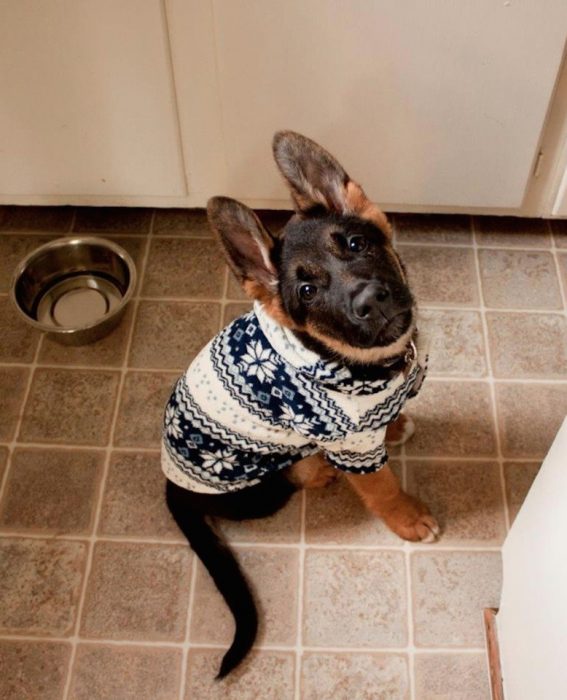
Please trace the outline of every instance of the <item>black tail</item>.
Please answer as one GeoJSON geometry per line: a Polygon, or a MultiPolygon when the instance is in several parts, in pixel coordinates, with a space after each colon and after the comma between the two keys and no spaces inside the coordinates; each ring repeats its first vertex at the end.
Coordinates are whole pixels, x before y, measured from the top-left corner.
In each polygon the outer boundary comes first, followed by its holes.
{"type": "Polygon", "coordinates": [[[222,679],[241,663],[251,649],[256,637],[258,625],[258,617],[255,604],[247,582],[231,550],[215,533],[206,521],[202,514],[191,509],[184,497],[185,492],[170,482],[167,483],[167,502],[172,515],[189,542],[192,548],[203,563],[226,602],[234,618],[235,624],[235,634],[232,644],[224,656],[216,679],[222,679]]]}

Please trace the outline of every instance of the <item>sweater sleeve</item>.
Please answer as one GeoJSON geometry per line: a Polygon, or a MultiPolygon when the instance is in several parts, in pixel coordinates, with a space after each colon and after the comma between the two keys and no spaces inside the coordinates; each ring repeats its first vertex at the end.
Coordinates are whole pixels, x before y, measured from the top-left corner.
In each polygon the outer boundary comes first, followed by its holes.
{"type": "Polygon", "coordinates": [[[375,430],[368,430],[350,434],[344,439],[336,441],[321,441],[318,445],[323,451],[330,464],[343,471],[355,474],[363,474],[375,472],[385,465],[388,459],[385,442],[386,428],[375,430]]]}

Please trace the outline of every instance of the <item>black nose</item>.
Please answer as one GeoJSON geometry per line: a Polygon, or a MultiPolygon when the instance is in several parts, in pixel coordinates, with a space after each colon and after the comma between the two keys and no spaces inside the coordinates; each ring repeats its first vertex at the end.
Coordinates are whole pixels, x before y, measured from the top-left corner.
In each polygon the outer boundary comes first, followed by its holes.
{"type": "Polygon", "coordinates": [[[352,299],[352,312],[356,319],[361,320],[374,320],[382,316],[389,304],[390,296],[390,290],[385,284],[378,282],[368,282],[361,290],[356,293],[352,299]]]}

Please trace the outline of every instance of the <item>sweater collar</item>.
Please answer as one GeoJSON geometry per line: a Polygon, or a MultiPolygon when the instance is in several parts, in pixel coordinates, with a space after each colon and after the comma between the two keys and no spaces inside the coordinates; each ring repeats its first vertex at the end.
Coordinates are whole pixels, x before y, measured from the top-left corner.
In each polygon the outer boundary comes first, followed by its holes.
{"type": "MultiPolygon", "coordinates": [[[[363,381],[355,378],[349,368],[339,361],[325,359],[315,352],[304,346],[291,330],[280,325],[266,313],[259,302],[255,302],[254,309],[260,327],[268,342],[285,361],[312,380],[344,393],[361,395],[374,393],[386,387],[393,378],[363,381]]],[[[405,370],[406,374],[417,364],[415,346],[412,341],[405,370]]],[[[396,372],[393,376],[397,376],[400,372],[396,372]]]]}

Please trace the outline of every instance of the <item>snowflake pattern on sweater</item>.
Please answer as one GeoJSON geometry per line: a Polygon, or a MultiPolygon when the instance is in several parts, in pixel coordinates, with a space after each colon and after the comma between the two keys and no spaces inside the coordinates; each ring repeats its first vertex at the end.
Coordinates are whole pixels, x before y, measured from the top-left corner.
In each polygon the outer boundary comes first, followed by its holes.
{"type": "Polygon", "coordinates": [[[303,346],[291,332],[274,322],[257,303],[254,310],[232,322],[202,350],[176,385],[165,411],[162,451],[162,468],[168,478],[184,488],[205,493],[219,493],[236,490],[257,483],[266,474],[286,467],[301,458],[322,450],[331,464],[344,471],[361,474],[376,471],[388,461],[385,443],[386,426],[399,415],[407,398],[415,394],[425,369],[415,357],[408,369],[388,380],[356,381],[347,367],[335,361],[327,361],[303,346]]]}

